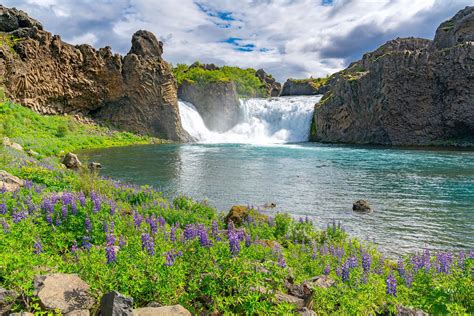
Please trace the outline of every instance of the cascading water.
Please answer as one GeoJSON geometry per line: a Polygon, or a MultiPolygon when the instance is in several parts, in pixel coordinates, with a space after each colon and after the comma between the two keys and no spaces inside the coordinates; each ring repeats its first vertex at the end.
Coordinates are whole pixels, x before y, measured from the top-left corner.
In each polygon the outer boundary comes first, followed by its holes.
{"type": "Polygon", "coordinates": [[[229,130],[222,133],[211,131],[207,128],[202,118],[196,109],[191,103],[179,101],[179,107],[182,124],[185,130],[200,143],[239,143],[264,144],[303,142],[308,141],[311,121],[315,104],[321,99],[321,96],[295,96],[291,97],[282,97],[266,99],[255,98],[253,99],[241,100],[241,107],[243,114],[243,119],[235,126],[229,130]]]}

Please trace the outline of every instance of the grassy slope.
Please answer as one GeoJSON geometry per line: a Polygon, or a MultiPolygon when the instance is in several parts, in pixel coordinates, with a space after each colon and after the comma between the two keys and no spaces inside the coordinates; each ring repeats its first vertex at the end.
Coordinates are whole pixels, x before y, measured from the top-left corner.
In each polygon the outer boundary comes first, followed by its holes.
{"type": "Polygon", "coordinates": [[[39,153],[44,156],[56,155],[63,151],[69,151],[79,149],[118,146],[125,145],[150,143],[153,139],[149,137],[135,135],[131,133],[114,131],[108,128],[99,126],[95,124],[87,124],[81,123],[71,117],[63,116],[43,116],[27,108],[12,103],[8,101],[0,102],[0,137],[8,137],[14,141],[19,143],[26,149],[31,149],[39,153]]]}
{"type": "MultiPolygon", "coordinates": [[[[453,256],[448,273],[439,270],[441,256],[414,256],[405,258],[403,271],[396,263],[386,260],[373,246],[348,237],[341,229],[332,226],[326,230],[315,229],[312,223],[294,221],[283,213],[264,221],[256,217],[241,227],[251,243],[246,244],[245,239],[239,242],[240,252],[232,255],[223,216],[205,203],[199,203],[183,197],[167,202],[160,193],[146,187],[137,188],[101,179],[85,170],[78,172],[66,170],[59,165],[57,158],[49,157],[38,160],[28,157],[24,153],[0,146],[0,168],[32,182],[16,193],[0,193],[0,286],[23,293],[23,298],[15,304],[15,310],[41,311],[33,290],[33,279],[35,275],[53,272],[78,273],[90,286],[93,294],[98,300],[105,291],[116,290],[133,297],[135,306],[143,306],[152,301],[164,304],[182,304],[194,313],[218,311],[222,313],[257,314],[284,314],[297,313],[289,304],[274,304],[274,296],[271,291],[284,291],[284,279],[293,274],[296,283],[321,274],[328,268],[330,277],[336,280],[336,285],[328,289],[317,289],[313,299],[313,308],[320,314],[372,314],[388,309],[393,311],[397,304],[419,307],[430,312],[459,314],[473,312],[473,286],[471,270],[474,266],[474,260],[453,256]],[[184,227],[189,224],[201,224],[211,244],[202,243],[206,238],[200,237],[185,240],[184,227]],[[284,246],[280,253],[255,243],[256,239],[277,241],[284,246]],[[396,297],[386,293],[386,279],[392,274],[398,284],[396,297]],[[155,245],[149,249],[142,249],[142,237],[149,233],[155,245]],[[115,260],[107,264],[107,250],[118,246],[115,260]],[[265,286],[271,293],[261,294],[252,289],[265,286]],[[172,266],[166,265],[167,255],[175,257],[172,266]],[[415,271],[413,263],[421,261],[424,267],[415,271]],[[214,220],[220,231],[216,232],[211,229],[214,220]],[[91,223],[91,230],[86,227],[86,217],[91,223]],[[172,226],[175,231],[175,242],[171,237],[172,226]],[[158,222],[161,217],[165,221],[162,227],[158,222]],[[354,266],[349,269],[348,262],[353,262],[354,266]],[[412,278],[410,286],[405,285],[412,278]],[[82,192],[85,199],[81,202],[82,192]]],[[[23,132],[14,131],[14,138],[26,145],[25,137],[44,154],[61,150],[74,136],[57,137],[57,126],[70,120],[56,117],[42,117],[26,112],[21,108],[9,105],[9,124],[26,128],[23,132]],[[37,143],[28,131],[40,131],[42,141],[37,143]],[[50,143],[55,149],[48,149],[50,143]]],[[[87,136],[87,126],[84,131],[79,146],[96,145],[87,136]]],[[[101,145],[122,143],[114,137],[103,136],[101,145]]]]}
{"type": "Polygon", "coordinates": [[[182,64],[178,64],[173,70],[179,86],[185,80],[200,84],[204,84],[222,81],[231,81],[235,82],[238,94],[242,97],[248,97],[265,96],[266,92],[263,84],[255,75],[255,70],[251,68],[244,69],[237,67],[224,66],[217,70],[206,70],[200,67],[192,67],[182,64]]]}

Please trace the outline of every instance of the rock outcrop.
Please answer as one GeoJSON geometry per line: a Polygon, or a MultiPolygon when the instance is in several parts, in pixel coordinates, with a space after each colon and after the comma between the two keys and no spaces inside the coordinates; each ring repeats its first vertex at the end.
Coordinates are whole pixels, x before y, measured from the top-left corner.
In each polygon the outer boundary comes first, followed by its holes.
{"type": "Polygon", "coordinates": [[[284,84],[281,92],[281,96],[304,95],[312,95],[323,94],[327,92],[328,88],[323,79],[293,79],[289,78],[284,84]]]}
{"type": "Polygon", "coordinates": [[[274,97],[278,97],[282,91],[282,87],[280,83],[275,80],[272,76],[266,73],[263,69],[258,69],[255,74],[265,86],[267,96],[274,97]]]}
{"type": "Polygon", "coordinates": [[[179,86],[178,95],[181,100],[192,103],[200,114],[204,122],[209,129],[214,131],[223,132],[228,130],[238,123],[242,115],[238,96],[234,82],[230,81],[222,81],[205,83],[193,82],[186,80],[179,86]]]}
{"type": "Polygon", "coordinates": [[[316,106],[311,131],[311,140],[325,142],[364,143],[391,145],[444,145],[474,144],[474,7],[467,7],[448,21],[441,24],[437,31],[434,41],[416,38],[399,38],[388,42],[375,51],[364,55],[362,60],[353,63],[346,69],[334,75],[331,79],[330,89],[316,106]]]}
{"type": "Polygon", "coordinates": [[[192,314],[186,309],[183,306],[179,305],[171,305],[173,306],[153,307],[146,307],[135,309],[133,311],[133,315],[136,316],[177,316],[181,315],[184,316],[191,316],[192,314]]]}
{"type": "Polygon", "coordinates": [[[3,190],[11,192],[17,191],[19,189],[24,185],[24,181],[17,177],[12,175],[7,172],[3,170],[0,170],[0,191],[3,190]]]}
{"type": "Polygon", "coordinates": [[[44,31],[40,23],[30,18],[24,12],[0,6],[0,83],[6,90],[7,96],[24,105],[44,114],[78,114],[92,117],[112,124],[122,129],[172,140],[187,140],[188,136],[181,125],[177,100],[177,86],[170,66],[162,58],[163,46],[151,32],[139,31],[133,35],[131,51],[124,57],[117,54],[113,54],[110,47],[101,48],[97,50],[87,44],[74,46],[61,41],[60,36],[44,31]]]}

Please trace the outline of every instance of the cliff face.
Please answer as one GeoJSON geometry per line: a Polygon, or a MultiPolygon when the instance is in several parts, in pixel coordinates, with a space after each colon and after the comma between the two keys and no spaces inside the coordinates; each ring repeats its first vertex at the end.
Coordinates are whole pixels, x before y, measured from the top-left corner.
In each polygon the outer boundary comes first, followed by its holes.
{"type": "Polygon", "coordinates": [[[282,88],[281,84],[275,80],[272,76],[266,73],[263,69],[260,69],[256,71],[256,77],[264,84],[266,92],[266,96],[273,97],[277,97],[280,95],[282,88]]]}
{"type": "Polygon", "coordinates": [[[157,40],[154,35],[146,31],[138,31],[133,35],[131,51],[124,57],[112,53],[109,46],[97,50],[88,45],[73,46],[62,41],[60,37],[43,30],[40,23],[28,17],[24,12],[0,6],[0,83],[6,90],[7,95],[16,101],[41,113],[48,114],[80,114],[106,121],[122,129],[178,141],[188,140],[188,136],[181,126],[177,101],[177,87],[170,67],[162,58],[162,43],[157,40]]]}
{"type": "Polygon", "coordinates": [[[352,64],[346,69],[333,76],[329,90],[315,108],[313,124],[311,130],[311,140],[326,142],[367,143],[393,145],[414,145],[474,143],[474,7],[467,7],[450,20],[441,24],[437,31],[434,41],[414,38],[398,39],[388,42],[375,51],[364,55],[362,59],[352,64]]]}
{"type": "Polygon", "coordinates": [[[294,79],[288,79],[284,84],[282,89],[281,96],[304,95],[312,95],[323,94],[328,91],[328,86],[314,81],[311,79],[300,80],[294,79]]]}
{"type": "Polygon", "coordinates": [[[213,131],[223,132],[228,130],[238,123],[241,116],[240,102],[237,93],[235,85],[232,81],[227,81],[203,83],[194,83],[186,80],[179,86],[178,95],[181,100],[192,103],[196,107],[207,127],[213,131]]]}

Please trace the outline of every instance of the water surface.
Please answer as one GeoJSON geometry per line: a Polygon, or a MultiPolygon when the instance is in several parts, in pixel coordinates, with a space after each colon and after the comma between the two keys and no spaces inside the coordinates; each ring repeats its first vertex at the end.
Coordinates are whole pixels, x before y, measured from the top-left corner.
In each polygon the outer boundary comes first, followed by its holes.
{"type": "Polygon", "coordinates": [[[391,254],[399,254],[428,247],[435,249],[474,249],[474,151],[396,149],[390,148],[370,148],[313,144],[263,146],[222,144],[208,145],[149,145],[86,151],[87,158],[103,163],[102,174],[137,184],[150,184],[159,189],[169,198],[182,194],[198,199],[206,199],[219,210],[226,211],[234,204],[248,204],[257,206],[272,202],[277,204],[277,208],[264,211],[270,213],[280,211],[288,212],[297,217],[309,215],[319,227],[325,227],[332,219],[339,220],[350,234],[375,241],[381,249],[391,254]],[[352,202],[358,199],[367,199],[376,210],[371,215],[357,214],[351,210],[352,202]]]}

